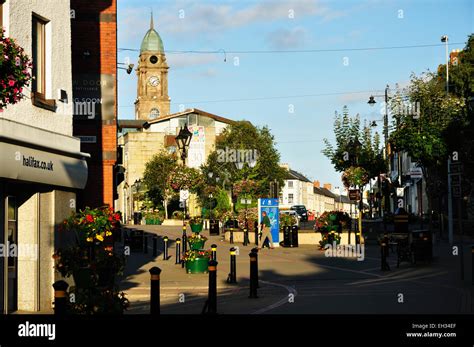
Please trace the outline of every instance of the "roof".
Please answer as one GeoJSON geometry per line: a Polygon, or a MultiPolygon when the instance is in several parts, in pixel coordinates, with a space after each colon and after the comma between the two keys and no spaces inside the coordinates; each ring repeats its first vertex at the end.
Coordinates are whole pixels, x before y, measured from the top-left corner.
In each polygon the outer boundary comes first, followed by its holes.
{"type": "Polygon", "coordinates": [[[144,127],[147,128],[152,124],[158,123],[189,114],[196,114],[214,119],[214,120],[222,122],[227,124],[231,124],[235,123],[235,121],[230,119],[215,115],[195,108],[191,108],[181,112],[170,114],[169,115],[152,120],[149,121],[144,124],[144,127]]]}
{"type": "Polygon", "coordinates": [[[162,40],[158,33],[154,28],[153,20],[153,16],[152,14],[150,24],[150,28],[145,35],[142,41],[140,49],[140,53],[147,51],[164,53],[164,48],[162,40]]]}
{"type": "Polygon", "coordinates": [[[117,125],[118,131],[120,131],[125,128],[130,128],[139,129],[143,128],[146,121],[142,120],[134,120],[128,119],[120,120],[121,119],[117,120],[117,125]]]}
{"type": "Polygon", "coordinates": [[[294,170],[289,169],[285,178],[287,180],[297,180],[305,182],[311,182],[310,180],[303,175],[298,172],[294,170]]]}
{"type": "Polygon", "coordinates": [[[337,195],[336,195],[329,190],[323,187],[324,188],[318,188],[322,194],[328,197],[330,197],[336,199],[337,195]]]}

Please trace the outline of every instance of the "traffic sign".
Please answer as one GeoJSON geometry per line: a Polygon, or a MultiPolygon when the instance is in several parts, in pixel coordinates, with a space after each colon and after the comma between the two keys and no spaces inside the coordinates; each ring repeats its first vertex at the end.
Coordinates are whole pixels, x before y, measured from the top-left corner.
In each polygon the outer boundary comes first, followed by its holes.
{"type": "Polygon", "coordinates": [[[421,167],[415,167],[410,169],[410,177],[413,179],[421,179],[423,176],[423,172],[421,167]]]}
{"type": "Polygon", "coordinates": [[[183,202],[181,201],[186,201],[189,197],[189,191],[187,190],[180,190],[180,201],[183,202]]]}

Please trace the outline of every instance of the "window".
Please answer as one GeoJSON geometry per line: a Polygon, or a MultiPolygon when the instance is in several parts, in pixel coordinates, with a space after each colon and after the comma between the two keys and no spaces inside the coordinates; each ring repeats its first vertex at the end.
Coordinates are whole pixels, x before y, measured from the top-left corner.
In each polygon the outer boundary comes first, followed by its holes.
{"type": "Polygon", "coordinates": [[[4,1],[0,0],[0,28],[3,28],[3,6],[2,2],[4,1]]]}
{"type": "Polygon", "coordinates": [[[150,116],[149,114],[150,119],[155,119],[159,117],[159,113],[160,114],[158,109],[156,108],[152,108],[150,112],[150,116]]]}
{"type": "Polygon", "coordinates": [[[41,107],[55,111],[55,100],[46,100],[46,27],[47,21],[36,16],[33,16],[32,25],[32,49],[33,71],[32,92],[33,96],[32,99],[35,106],[41,107]]]}
{"type": "Polygon", "coordinates": [[[293,194],[288,194],[288,203],[291,204],[293,203],[293,194]]]}
{"type": "Polygon", "coordinates": [[[293,188],[293,182],[294,181],[290,180],[288,182],[288,188],[293,188]]]}
{"type": "Polygon", "coordinates": [[[283,197],[281,194],[279,197],[279,203],[282,204],[283,204],[283,197]]]}

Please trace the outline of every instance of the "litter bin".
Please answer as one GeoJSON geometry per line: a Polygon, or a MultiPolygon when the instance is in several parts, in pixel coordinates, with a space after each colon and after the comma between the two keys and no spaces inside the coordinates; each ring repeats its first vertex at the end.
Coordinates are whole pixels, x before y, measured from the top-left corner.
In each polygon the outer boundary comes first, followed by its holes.
{"type": "Polygon", "coordinates": [[[429,230],[426,229],[422,230],[415,230],[411,232],[411,239],[412,249],[414,253],[414,258],[415,262],[420,261],[425,261],[430,262],[432,259],[433,249],[433,245],[432,234],[429,230]]]}
{"type": "Polygon", "coordinates": [[[283,241],[281,245],[283,247],[291,247],[292,240],[291,239],[291,227],[289,226],[283,226],[283,241]]]}
{"type": "Polygon", "coordinates": [[[219,229],[219,220],[210,220],[210,226],[209,231],[210,229],[210,235],[219,235],[220,230],[219,229]]]}
{"type": "Polygon", "coordinates": [[[291,247],[298,247],[298,226],[295,225],[291,227],[291,247]]]}
{"type": "Polygon", "coordinates": [[[408,214],[405,210],[404,208],[399,208],[395,211],[394,218],[394,233],[403,233],[407,234],[408,232],[408,214]]]}

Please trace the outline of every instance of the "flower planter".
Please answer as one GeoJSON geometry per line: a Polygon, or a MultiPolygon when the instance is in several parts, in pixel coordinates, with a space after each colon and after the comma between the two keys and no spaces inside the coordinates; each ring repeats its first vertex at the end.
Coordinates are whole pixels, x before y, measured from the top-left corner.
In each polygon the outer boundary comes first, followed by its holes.
{"type": "Polygon", "coordinates": [[[192,232],[197,233],[201,232],[203,228],[203,224],[202,223],[200,224],[190,224],[190,225],[192,232]]]}
{"type": "Polygon", "coordinates": [[[198,250],[203,249],[205,244],[206,240],[202,239],[197,241],[191,242],[193,243],[188,242],[191,250],[198,250]]]}
{"type": "Polygon", "coordinates": [[[104,268],[106,269],[100,269],[98,272],[98,286],[101,287],[112,287],[114,283],[115,277],[115,273],[114,269],[108,268],[104,268]]]}
{"type": "Polygon", "coordinates": [[[186,272],[190,274],[203,273],[208,273],[208,266],[209,258],[205,257],[197,257],[192,261],[187,260],[185,264],[186,268],[186,272]]]}
{"type": "Polygon", "coordinates": [[[85,268],[81,268],[73,272],[73,277],[75,284],[76,288],[81,289],[87,289],[92,287],[93,285],[92,275],[92,271],[90,268],[86,267],[85,268]]]}

